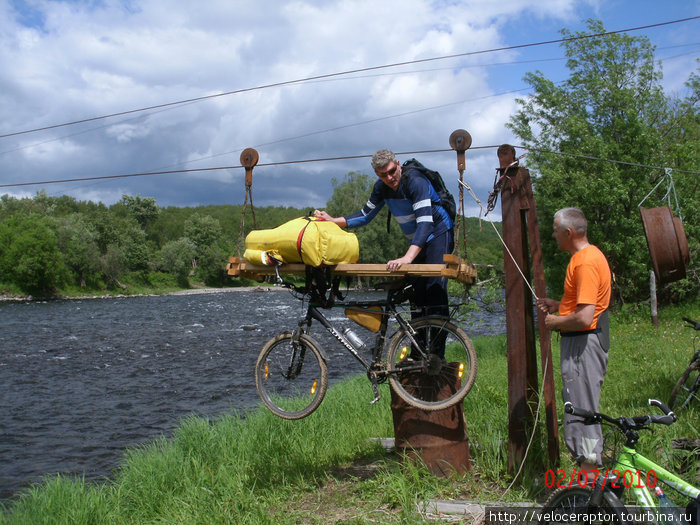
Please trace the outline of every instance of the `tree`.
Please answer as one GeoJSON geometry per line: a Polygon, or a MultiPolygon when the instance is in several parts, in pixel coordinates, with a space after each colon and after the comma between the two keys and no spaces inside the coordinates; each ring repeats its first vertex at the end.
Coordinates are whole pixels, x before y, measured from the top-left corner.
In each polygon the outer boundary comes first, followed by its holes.
{"type": "Polygon", "coordinates": [[[192,241],[196,248],[197,264],[196,274],[207,284],[221,284],[226,259],[229,254],[224,246],[228,244],[222,238],[222,229],[218,220],[208,215],[203,215],[196,213],[185,221],[184,229],[186,237],[192,241]]]}
{"type": "Polygon", "coordinates": [[[223,281],[225,266],[228,254],[218,244],[214,244],[199,251],[198,264],[196,271],[197,276],[207,285],[221,285],[223,281]]]}
{"type": "Polygon", "coordinates": [[[55,231],[50,225],[51,221],[39,214],[19,215],[0,223],[0,274],[24,292],[34,295],[50,295],[66,281],[66,268],[63,261],[63,255],[59,248],[55,231]]]}
{"type": "MultiPolygon", "coordinates": [[[[387,234],[387,215],[388,211],[385,206],[371,223],[361,228],[352,230],[357,236],[360,248],[360,255],[359,262],[368,263],[376,263],[383,262],[400,257],[406,252],[407,242],[395,222],[387,234]]],[[[326,206],[328,213],[332,216],[344,216],[361,209],[369,198],[375,179],[366,174],[351,172],[345,176],[343,181],[339,182],[336,178],[331,179],[334,191],[326,206]]]]}
{"type": "Polygon", "coordinates": [[[153,258],[153,251],[147,241],[145,232],[136,226],[121,231],[119,238],[118,243],[124,254],[126,267],[129,271],[144,272],[149,270],[151,262],[153,258]]]}
{"type": "Polygon", "coordinates": [[[180,286],[189,287],[188,277],[192,267],[192,262],[196,253],[196,245],[189,239],[184,237],[177,240],[167,242],[160,251],[158,255],[158,263],[157,268],[174,276],[180,286]]]}
{"type": "Polygon", "coordinates": [[[185,237],[191,240],[197,248],[198,252],[204,251],[208,247],[219,241],[222,234],[222,230],[219,221],[208,215],[202,215],[195,213],[185,221],[184,230],[185,237]]]}
{"type": "Polygon", "coordinates": [[[101,271],[105,280],[109,284],[113,284],[123,289],[127,287],[119,281],[127,270],[126,257],[122,248],[116,244],[110,244],[107,248],[105,253],[100,258],[101,271]]]}
{"type": "Polygon", "coordinates": [[[97,235],[94,229],[85,219],[83,215],[76,213],[59,220],[58,235],[58,244],[67,266],[74,272],[77,281],[82,288],[86,288],[86,281],[95,280],[99,267],[99,258],[100,254],[97,242],[97,235]]]}
{"type": "MultiPolygon", "coordinates": [[[[543,241],[544,257],[550,286],[560,291],[568,255],[559,252],[551,238],[553,212],[564,207],[573,206],[581,208],[589,220],[589,238],[606,254],[616,278],[617,298],[638,300],[647,296],[650,259],[637,206],[663,175],[663,171],[646,166],[675,166],[670,137],[664,134],[665,127],[672,118],[671,107],[660,86],[661,73],[654,63],[653,48],[646,37],[635,37],[620,33],[579,39],[566,39],[564,44],[570,77],[558,86],[540,72],[530,73],[524,79],[535,91],[527,98],[518,100],[520,108],[508,125],[529,150],[528,163],[531,169],[543,241]]],[[[605,29],[600,21],[588,20],[590,34],[604,34],[605,29]]],[[[564,37],[584,37],[583,33],[572,35],[563,29],[564,37]]]]}
{"type": "Polygon", "coordinates": [[[684,173],[676,170],[672,173],[675,189],[679,199],[682,221],[689,245],[691,266],[688,270],[688,278],[671,287],[670,293],[680,296],[697,294],[699,279],[697,262],[700,257],[700,178],[697,174],[698,161],[700,157],[700,113],[697,108],[700,101],[700,76],[693,73],[686,84],[689,91],[685,99],[675,101],[669,121],[665,125],[663,130],[664,144],[668,156],[672,159],[669,164],[674,170],[685,169],[696,173],[684,173]]]}
{"type": "Polygon", "coordinates": [[[124,206],[128,212],[130,216],[136,220],[143,230],[147,229],[148,224],[157,218],[160,211],[154,198],[151,197],[141,198],[140,194],[135,197],[127,195],[123,195],[121,200],[118,204],[124,206]]]}

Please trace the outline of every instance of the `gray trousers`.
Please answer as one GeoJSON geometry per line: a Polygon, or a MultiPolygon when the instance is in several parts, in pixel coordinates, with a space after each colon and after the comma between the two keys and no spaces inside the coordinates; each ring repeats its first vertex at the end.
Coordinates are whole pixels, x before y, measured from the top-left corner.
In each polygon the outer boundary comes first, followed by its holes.
{"type": "MultiPolygon", "coordinates": [[[[601,389],[606,371],[608,359],[607,348],[602,347],[599,334],[590,333],[561,338],[561,371],[563,383],[562,395],[564,402],[569,401],[577,408],[593,411],[598,411],[601,389]]],[[[587,462],[601,465],[601,454],[603,447],[603,437],[600,425],[584,425],[581,418],[565,413],[564,420],[564,434],[567,447],[578,463],[587,462]]]]}

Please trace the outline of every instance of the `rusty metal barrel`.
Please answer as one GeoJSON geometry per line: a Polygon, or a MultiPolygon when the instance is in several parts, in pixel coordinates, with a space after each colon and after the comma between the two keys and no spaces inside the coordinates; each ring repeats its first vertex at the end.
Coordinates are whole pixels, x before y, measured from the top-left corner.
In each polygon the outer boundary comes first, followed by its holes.
{"type": "MultiPolygon", "coordinates": [[[[426,411],[411,406],[391,390],[391,406],[393,419],[396,451],[405,458],[424,464],[429,471],[438,476],[446,477],[454,473],[461,474],[471,470],[471,465],[468,438],[465,424],[464,409],[462,402],[442,410],[426,411]]],[[[451,376],[449,383],[443,377],[438,385],[435,378],[417,372],[405,375],[401,380],[402,384],[407,384],[424,389],[433,389],[436,399],[446,398],[457,390],[459,378],[451,376]]]]}
{"type": "Polygon", "coordinates": [[[640,208],[645,234],[652,261],[655,276],[659,283],[669,283],[685,278],[686,274],[686,268],[689,262],[689,249],[687,239],[680,218],[674,217],[668,206],[646,209],[640,208]]]}

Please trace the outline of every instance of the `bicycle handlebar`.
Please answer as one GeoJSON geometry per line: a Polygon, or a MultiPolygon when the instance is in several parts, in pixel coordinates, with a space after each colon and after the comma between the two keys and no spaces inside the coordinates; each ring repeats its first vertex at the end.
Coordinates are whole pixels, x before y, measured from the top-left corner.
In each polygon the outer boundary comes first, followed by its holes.
{"type": "Polygon", "coordinates": [[[688,325],[688,326],[696,330],[700,331],[700,322],[696,322],[686,317],[682,317],[682,320],[689,324],[688,325]]]}
{"type": "Polygon", "coordinates": [[[565,402],[564,409],[566,413],[584,418],[584,424],[597,424],[603,421],[610,423],[618,427],[622,430],[647,428],[650,424],[657,424],[670,425],[677,421],[677,416],[664,402],[657,399],[648,399],[648,405],[658,407],[665,414],[661,415],[650,415],[630,417],[623,417],[613,418],[605,414],[586,410],[575,407],[569,402],[565,402]]]}

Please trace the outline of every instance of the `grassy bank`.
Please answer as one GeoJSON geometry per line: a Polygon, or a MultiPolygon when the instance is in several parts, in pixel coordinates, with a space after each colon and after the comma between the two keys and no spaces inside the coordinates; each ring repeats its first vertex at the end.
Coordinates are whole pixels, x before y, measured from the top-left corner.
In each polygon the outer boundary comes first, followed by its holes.
{"type": "MultiPolygon", "coordinates": [[[[184,420],[172,437],[126,452],[123,462],[111,480],[96,484],[54,476],[16,498],[3,509],[0,524],[151,524],[410,523],[423,522],[415,506],[424,499],[450,499],[530,501],[544,498],[543,431],[534,439],[527,467],[507,494],[512,478],[507,475],[507,373],[504,337],[475,338],[479,362],[477,381],[464,403],[474,469],[470,474],[445,480],[432,476],[422,469],[402,463],[368,438],[393,436],[388,387],[382,386],[382,401],[370,406],[371,388],[363,375],[331,388],[318,411],[302,421],[284,421],[259,408],[243,416],[233,414],[210,420],[194,418],[184,420]]],[[[682,327],[681,315],[700,318],[700,306],[667,308],[660,313],[659,329],[652,328],[645,308],[616,313],[612,318],[612,346],[608,371],[600,409],[615,415],[645,414],[647,397],[666,399],[691,356],[692,332],[682,327]]],[[[678,457],[670,448],[671,437],[699,437],[698,404],[691,410],[685,411],[676,425],[643,435],[642,450],[663,463],[678,457]]],[[[553,337],[555,376],[559,393],[558,342],[553,337]]],[[[562,452],[562,467],[571,468],[566,452],[562,452]]]]}

